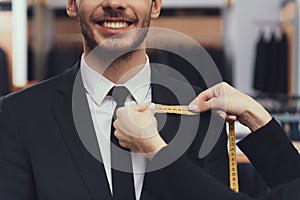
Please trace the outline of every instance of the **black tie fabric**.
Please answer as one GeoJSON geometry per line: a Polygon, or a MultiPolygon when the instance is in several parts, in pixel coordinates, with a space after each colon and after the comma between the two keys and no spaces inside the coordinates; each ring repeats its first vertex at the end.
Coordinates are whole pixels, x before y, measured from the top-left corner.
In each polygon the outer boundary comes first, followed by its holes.
{"type": "MultiPolygon", "coordinates": [[[[111,132],[111,159],[112,175],[113,197],[116,200],[135,200],[135,193],[133,176],[132,171],[132,162],[130,152],[128,149],[125,149],[120,146],[117,139],[114,134],[115,129],[112,125],[111,132]]],[[[121,86],[117,86],[112,89],[109,93],[117,104],[115,111],[117,110],[117,108],[124,106],[124,103],[129,93],[126,87],[121,86]]],[[[115,115],[114,111],[112,122],[113,123],[115,115]]]]}

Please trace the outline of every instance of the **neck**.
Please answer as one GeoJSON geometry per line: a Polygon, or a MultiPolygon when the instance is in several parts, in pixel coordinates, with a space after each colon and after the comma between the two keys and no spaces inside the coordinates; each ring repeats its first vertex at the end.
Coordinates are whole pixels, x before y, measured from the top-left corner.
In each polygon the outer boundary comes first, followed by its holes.
{"type": "Polygon", "coordinates": [[[128,53],[128,54],[121,57],[117,59],[111,64],[106,69],[103,73],[103,76],[115,83],[122,84],[126,82],[136,75],[144,66],[146,62],[146,55],[145,50],[136,50],[136,51],[128,53]]]}
{"type": "Polygon", "coordinates": [[[137,74],[144,66],[146,62],[146,50],[144,49],[139,49],[125,54],[118,58],[113,60],[113,62],[109,62],[110,59],[100,58],[102,56],[90,56],[85,50],[84,54],[85,60],[90,67],[94,70],[101,74],[106,78],[114,83],[119,84],[123,84],[129,80],[137,74]],[[111,64],[106,64],[109,63],[111,64]]]}

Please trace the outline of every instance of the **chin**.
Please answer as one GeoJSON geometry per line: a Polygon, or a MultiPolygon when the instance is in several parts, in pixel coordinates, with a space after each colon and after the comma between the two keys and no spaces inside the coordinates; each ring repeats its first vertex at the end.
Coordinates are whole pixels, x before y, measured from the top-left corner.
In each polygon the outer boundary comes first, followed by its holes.
{"type": "Polygon", "coordinates": [[[89,47],[93,47],[91,52],[95,53],[99,56],[103,58],[104,57],[113,57],[117,58],[123,55],[133,51],[140,48],[143,43],[147,33],[147,29],[135,29],[119,34],[113,35],[109,37],[103,35],[98,32],[93,34],[95,35],[94,36],[92,40],[85,40],[91,42],[89,46],[89,47]]]}

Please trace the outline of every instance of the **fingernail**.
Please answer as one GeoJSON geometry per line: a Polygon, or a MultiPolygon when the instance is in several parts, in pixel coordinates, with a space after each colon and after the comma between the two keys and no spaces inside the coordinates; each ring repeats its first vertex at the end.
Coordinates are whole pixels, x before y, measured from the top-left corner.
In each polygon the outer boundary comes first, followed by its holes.
{"type": "Polygon", "coordinates": [[[155,110],[156,108],[156,104],[155,103],[151,103],[149,107],[150,109],[155,110]]]}
{"type": "Polygon", "coordinates": [[[197,104],[192,103],[192,104],[189,105],[189,110],[192,111],[197,111],[198,109],[198,108],[197,104]]]}
{"type": "Polygon", "coordinates": [[[219,112],[217,112],[220,117],[225,120],[226,120],[226,113],[221,111],[219,112]]]}

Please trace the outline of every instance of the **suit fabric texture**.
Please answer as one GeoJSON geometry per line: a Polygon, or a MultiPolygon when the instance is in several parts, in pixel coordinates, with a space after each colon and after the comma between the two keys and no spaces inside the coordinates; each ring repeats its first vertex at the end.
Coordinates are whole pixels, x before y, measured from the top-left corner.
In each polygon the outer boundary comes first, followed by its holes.
{"type": "MultiPolygon", "coordinates": [[[[75,78],[78,73],[79,61],[73,68],[58,76],[17,93],[5,97],[0,104],[0,199],[11,200],[86,200],[113,199],[109,187],[103,165],[100,161],[102,156],[97,151],[92,155],[82,142],[74,122],[74,114],[72,110],[72,94],[75,78]]],[[[199,159],[198,153],[208,127],[211,113],[200,114],[200,119],[196,127],[196,134],[191,144],[184,152],[188,160],[223,183],[228,184],[228,169],[227,136],[223,128],[221,136],[212,150],[206,157],[199,159]]],[[[160,80],[169,78],[153,68],[152,73],[152,102],[166,104],[178,104],[178,100],[171,91],[157,83],[160,80]]],[[[186,120],[177,115],[157,115],[158,121],[162,135],[166,141],[171,142],[181,120],[186,120]]],[[[94,142],[94,149],[98,148],[85,94],[84,88],[81,84],[81,89],[74,95],[82,103],[83,111],[88,117],[81,123],[87,123],[89,128],[84,132],[91,135],[90,140],[94,142]]],[[[144,187],[141,196],[141,200],[159,199],[156,194],[144,187]]],[[[174,79],[170,79],[169,83],[179,90],[185,90],[187,86],[174,79]]],[[[188,104],[196,95],[195,93],[180,100],[180,103],[188,104]]],[[[151,172],[145,174],[144,186],[147,185],[147,177],[151,172]]],[[[160,191],[168,191],[166,184],[160,191]]]]}

